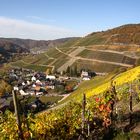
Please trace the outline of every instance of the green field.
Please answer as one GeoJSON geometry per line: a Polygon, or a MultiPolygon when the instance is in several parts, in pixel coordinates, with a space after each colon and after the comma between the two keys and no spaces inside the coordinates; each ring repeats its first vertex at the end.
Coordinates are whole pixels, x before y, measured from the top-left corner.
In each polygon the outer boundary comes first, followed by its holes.
{"type": "Polygon", "coordinates": [[[37,71],[43,71],[44,72],[48,69],[52,69],[52,67],[44,66],[32,64],[28,64],[23,62],[24,61],[16,61],[18,62],[13,62],[10,64],[14,67],[17,67],[31,69],[37,71]]]}
{"type": "Polygon", "coordinates": [[[80,38],[76,38],[74,39],[69,41],[58,47],[67,48],[71,47],[76,46],[76,45],[80,38]]]}
{"type": "Polygon", "coordinates": [[[62,53],[61,53],[57,50],[55,48],[51,48],[44,54],[46,54],[50,57],[54,58],[58,58],[62,53]]]}
{"type": "Polygon", "coordinates": [[[62,54],[52,65],[56,66],[55,67],[55,68],[59,68],[60,67],[70,59],[71,58],[67,56],[62,54]]]}
{"type": "Polygon", "coordinates": [[[121,66],[110,64],[105,63],[101,63],[85,60],[77,60],[72,66],[73,68],[76,64],[79,71],[82,69],[89,70],[91,70],[97,72],[106,73],[111,72],[116,69],[120,68],[124,68],[121,66]]]}
{"type": "Polygon", "coordinates": [[[54,60],[50,58],[49,58],[44,54],[46,53],[40,53],[42,54],[34,55],[29,55],[24,58],[23,57],[24,62],[32,64],[39,64],[48,65],[54,60]]]}
{"type": "Polygon", "coordinates": [[[113,53],[109,52],[95,51],[90,50],[86,49],[84,50],[79,54],[78,55],[78,56],[91,59],[95,59],[99,60],[108,61],[120,63],[133,64],[134,64],[135,61],[136,60],[129,57],[125,56],[122,54],[113,53]]]}
{"type": "Polygon", "coordinates": [[[92,34],[94,35],[89,35],[80,39],[79,42],[78,41],[76,45],[79,46],[84,46],[93,45],[104,44],[106,40],[106,37],[103,37],[101,31],[100,33],[92,34]]]}

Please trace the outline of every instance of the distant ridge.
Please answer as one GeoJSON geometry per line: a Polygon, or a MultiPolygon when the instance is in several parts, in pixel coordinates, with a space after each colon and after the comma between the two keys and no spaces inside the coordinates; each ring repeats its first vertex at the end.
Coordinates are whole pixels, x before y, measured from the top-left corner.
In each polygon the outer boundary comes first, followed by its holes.
{"type": "Polygon", "coordinates": [[[65,38],[53,40],[47,40],[49,41],[42,40],[38,40],[40,41],[36,40],[27,39],[11,38],[0,38],[0,60],[1,58],[0,64],[4,62],[6,62],[11,58],[12,54],[17,53],[23,53],[30,52],[32,50],[36,51],[39,50],[39,51],[42,50],[46,50],[51,47],[55,47],[56,46],[61,45],[66,42],[70,40],[76,39],[74,37],[72,38],[65,38]]]}

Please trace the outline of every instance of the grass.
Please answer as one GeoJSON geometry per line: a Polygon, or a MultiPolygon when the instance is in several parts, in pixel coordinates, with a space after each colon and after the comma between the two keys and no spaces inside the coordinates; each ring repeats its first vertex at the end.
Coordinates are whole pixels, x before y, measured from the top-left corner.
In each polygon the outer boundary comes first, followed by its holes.
{"type": "Polygon", "coordinates": [[[84,46],[93,45],[104,44],[106,40],[107,39],[101,36],[102,33],[98,33],[96,34],[90,35],[80,39],[79,42],[78,44],[77,42],[77,46],[84,46]]]}
{"type": "Polygon", "coordinates": [[[60,50],[66,53],[71,51],[72,50],[74,49],[71,47],[65,48],[67,47],[59,47],[60,50]]]}
{"type": "Polygon", "coordinates": [[[44,54],[46,53],[40,53],[42,54],[34,55],[29,55],[26,57],[21,59],[25,61],[24,62],[32,64],[39,64],[48,65],[54,60],[49,58],[44,54]]]}
{"type": "Polygon", "coordinates": [[[40,100],[45,103],[51,102],[52,103],[56,103],[64,97],[61,96],[42,96],[41,95],[40,100]]]}
{"type": "Polygon", "coordinates": [[[108,76],[98,76],[93,79],[89,81],[83,81],[80,85],[76,91],[75,91],[69,96],[64,100],[60,103],[64,103],[68,101],[76,100],[78,98],[82,98],[83,93],[87,93],[87,91],[89,91],[93,89],[94,88],[96,88],[102,84],[107,82],[115,75],[112,75],[108,76]]]}
{"type": "Polygon", "coordinates": [[[56,61],[51,65],[53,65],[57,68],[59,68],[60,67],[70,59],[71,58],[67,56],[62,54],[57,60],[58,61],[56,61]]]}
{"type": "Polygon", "coordinates": [[[109,52],[108,52],[95,51],[84,49],[86,50],[84,50],[79,54],[77,55],[85,58],[94,59],[106,61],[108,61],[120,63],[133,64],[135,63],[135,59],[122,55],[124,54],[120,54],[109,52]]]}
{"type": "Polygon", "coordinates": [[[68,41],[62,45],[58,47],[67,48],[71,47],[76,46],[76,44],[79,40],[79,38],[75,38],[75,39],[68,41]]]}
{"type": "MultiPolygon", "coordinates": [[[[55,103],[62,99],[64,97],[60,96],[47,96],[43,95],[38,98],[42,101],[42,102],[46,104],[46,103],[51,102],[51,103],[55,103]]],[[[31,96],[30,98],[29,96],[28,103],[32,103],[31,102],[35,101],[36,97],[37,96],[31,96]]]]}
{"type": "Polygon", "coordinates": [[[61,53],[57,50],[55,48],[51,48],[44,54],[46,54],[50,57],[55,58],[59,58],[57,57],[61,56],[62,53],[61,53]]]}
{"type": "Polygon", "coordinates": [[[79,71],[82,69],[89,70],[91,70],[96,72],[107,73],[113,71],[115,69],[122,68],[124,67],[116,65],[104,63],[95,62],[86,60],[77,60],[72,66],[73,68],[76,64],[79,71]]]}
{"type": "Polygon", "coordinates": [[[123,55],[114,53],[107,52],[93,51],[85,49],[86,50],[84,50],[79,54],[77,55],[85,58],[95,59],[107,61],[118,62],[122,62],[123,58],[123,55]]]}
{"type": "Polygon", "coordinates": [[[44,72],[48,69],[52,69],[52,67],[44,66],[37,65],[33,64],[29,64],[25,63],[22,61],[15,61],[17,62],[13,62],[10,64],[14,67],[18,67],[30,69],[37,71],[43,71],[44,72]]]}
{"type": "Polygon", "coordinates": [[[45,66],[35,65],[32,64],[33,65],[29,64],[31,65],[28,65],[24,68],[31,69],[37,71],[43,71],[44,72],[48,69],[52,69],[52,67],[45,66]]]}

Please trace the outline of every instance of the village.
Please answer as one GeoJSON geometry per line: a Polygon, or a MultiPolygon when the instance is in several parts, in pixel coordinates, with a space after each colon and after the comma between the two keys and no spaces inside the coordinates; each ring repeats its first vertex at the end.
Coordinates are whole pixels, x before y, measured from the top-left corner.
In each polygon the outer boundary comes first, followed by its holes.
{"type": "MultiPolygon", "coordinates": [[[[94,75],[95,77],[95,73],[89,73],[86,71],[81,71],[80,76],[78,77],[70,77],[66,75],[56,74],[51,74],[46,71],[46,73],[42,72],[38,72],[30,69],[18,68],[13,68],[8,71],[6,77],[5,75],[5,80],[12,86],[14,93],[15,91],[18,97],[21,110],[21,112],[31,112],[35,113],[52,107],[65,98],[70,95],[70,93],[77,89],[81,82],[86,80],[90,80],[94,75]]],[[[12,93],[5,93],[0,99],[0,109],[3,113],[6,109],[9,109],[14,112],[13,104],[12,93]]]]}

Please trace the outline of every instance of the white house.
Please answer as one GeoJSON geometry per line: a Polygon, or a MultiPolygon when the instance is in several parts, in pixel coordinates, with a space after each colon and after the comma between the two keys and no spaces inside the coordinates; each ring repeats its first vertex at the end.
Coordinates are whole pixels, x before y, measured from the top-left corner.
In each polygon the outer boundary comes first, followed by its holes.
{"type": "Polygon", "coordinates": [[[27,85],[30,85],[30,81],[27,81],[27,85]]]}
{"type": "Polygon", "coordinates": [[[37,86],[34,84],[31,86],[34,88],[37,86]]]}
{"type": "Polygon", "coordinates": [[[28,93],[26,93],[22,90],[19,91],[21,95],[28,95],[28,93]]]}
{"type": "Polygon", "coordinates": [[[46,79],[55,80],[56,78],[56,77],[52,75],[48,75],[47,74],[46,79]]]}
{"type": "Polygon", "coordinates": [[[16,86],[13,87],[14,91],[18,91],[20,89],[16,86]]]}
{"type": "Polygon", "coordinates": [[[31,79],[32,81],[36,81],[36,77],[33,76],[31,79]]]}
{"type": "Polygon", "coordinates": [[[41,81],[40,80],[36,80],[36,84],[41,85],[42,85],[41,81]]]}
{"type": "Polygon", "coordinates": [[[84,71],[83,72],[82,70],[81,77],[88,77],[88,72],[84,71]]]}
{"type": "Polygon", "coordinates": [[[83,80],[88,81],[86,80],[90,80],[90,78],[88,77],[83,77],[83,80]]]}
{"type": "Polygon", "coordinates": [[[22,82],[22,85],[25,86],[25,82],[22,82]]]}
{"type": "Polygon", "coordinates": [[[55,88],[54,85],[49,85],[45,87],[48,89],[54,89],[55,88]]]}

